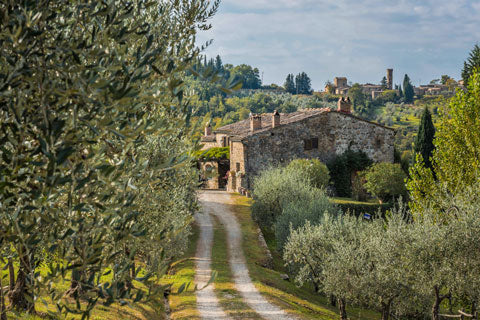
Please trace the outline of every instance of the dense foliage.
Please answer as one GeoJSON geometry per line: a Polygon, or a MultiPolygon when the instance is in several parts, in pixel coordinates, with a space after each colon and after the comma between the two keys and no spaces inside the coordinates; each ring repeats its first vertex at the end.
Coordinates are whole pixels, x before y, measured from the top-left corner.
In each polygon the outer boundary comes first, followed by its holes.
{"type": "Polygon", "coordinates": [[[364,186],[368,192],[382,201],[385,202],[391,201],[401,196],[405,197],[407,191],[405,185],[406,175],[399,164],[394,164],[385,162],[381,162],[373,165],[360,174],[365,180],[364,186]]]}
{"type": "Polygon", "coordinates": [[[335,190],[336,194],[341,197],[351,197],[352,193],[352,174],[365,169],[373,163],[364,152],[360,151],[356,152],[349,149],[342,154],[336,157],[327,164],[335,190]]]}
{"type": "Polygon", "coordinates": [[[188,142],[190,110],[185,103],[182,77],[200,52],[195,46],[195,35],[198,29],[208,29],[207,20],[216,12],[218,1],[209,8],[209,1],[144,1],[122,2],[106,0],[102,1],[3,1],[0,5],[0,118],[0,173],[0,245],[2,262],[8,261],[11,283],[8,294],[10,307],[22,311],[33,312],[40,292],[46,292],[56,310],[48,310],[56,316],[78,313],[86,317],[98,302],[108,305],[114,302],[138,301],[147,294],[133,285],[133,280],[147,282],[153,273],[141,274],[134,262],[139,261],[157,274],[174,254],[181,252],[188,230],[186,226],[195,207],[194,192],[195,175],[187,155],[195,148],[188,142]],[[67,291],[55,285],[61,278],[72,283],[67,291]],[[49,273],[41,275],[36,271],[40,263],[46,264],[49,273]]]}
{"type": "Polygon", "coordinates": [[[255,200],[252,206],[252,217],[261,225],[269,228],[273,227],[278,217],[282,214],[284,207],[293,201],[300,200],[307,202],[312,199],[311,194],[312,188],[305,176],[300,172],[279,167],[270,169],[263,171],[260,175],[255,178],[253,186],[253,199],[255,200]]]}
{"type": "Polygon", "coordinates": [[[412,199],[412,206],[417,214],[424,212],[429,208],[438,208],[438,198],[446,197],[452,194],[456,194],[477,181],[480,173],[480,161],[478,156],[480,147],[480,74],[475,72],[469,81],[467,91],[459,90],[448,106],[441,110],[437,128],[436,137],[434,141],[435,149],[432,156],[434,175],[430,169],[425,167],[422,156],[418,154],[415,166],[411,168],[410,173],[411,178],[408,182],[408,186],[412,199]]]}
{"type": "Polygon", "coordinates": [[[475,70],[480,70],[480,47],[477,43],[470,53],[468,59],[464,62],[464,66],[462,72],[462,78],[464,82],[465,86],[469,81],[470,77],[474,74],[475,70]]]}
{"type": "Polygon", "coordinates": [[[428,218],[412,223],[404,218],[410,216],[403,207],[394,211],[386,220],[378,219],[367,221],[350,216],[341,216],[336,218],[326,214],[320,224],[313,226],[308,224],[292,232],[289,241],[285,246],[284,259],[292,270],[296,270],[296,281],[300,283],[311,282],[323,293],[334,295],[339,301],[342,318],[346,319],[345,303],[351,303],[377,309],[382,312],[382,319],[387,319],[391,316],[409,318],[424,318],[430,313],[433,319],[438,319],[442,301],[449,297],[454,305],[463,306],[465,312],[475,313],[479,295],[477,274],[480,270],[478,262],[480,221],[478,202],[474,203],[468,200],[475,191],[470,187],[459,197],[444,199],[446,205],[458,209],[447,213],[449,223],[428,218]]]}
{"type": "Polygon", "coordinates": [[[330,177],[329,172],[327,166],[317,159],[296,159],[288,163],[287,170],[292,170],[303,174],[312,187],[325,189],[329,185],[330,177]]]}

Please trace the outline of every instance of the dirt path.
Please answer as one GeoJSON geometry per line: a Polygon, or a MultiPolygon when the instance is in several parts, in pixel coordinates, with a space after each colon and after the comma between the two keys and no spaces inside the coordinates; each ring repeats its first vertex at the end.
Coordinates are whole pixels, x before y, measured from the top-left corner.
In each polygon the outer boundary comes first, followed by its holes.
{"type": "Polygon", "coordinates": [[[231,197],[228,193],[221,191],[203,191],[198,195],[203,208],[203,212],[211,214],[217,217],[221,222],[226,231],[229,251],[229,262],[233,275],[236,289],[242,296],[245,302],[256,312],[265,319],[277,320],[288,319],[295,319],[284,311],[266,300],[259,292],[254,285],[250,277],[242,247],[242,234],[240,226],[234,214],[228,205],[232,202],[231,197]]]}
{"type": "Polygon", "coordinates": [[[196,290],[197,308],[202,319],[228,319],[225,313],[220,306],[217,298],[214,292],[214,286],[211,284],[205,287],[211,277],[211,259],[213,236],[213,227],[212,220],[209,214],[206,210],[200,210],[195,216],[195,220],[199,226],[200,232],[196,254],[196,262],[195,283],[200,290],[196,290]]]}

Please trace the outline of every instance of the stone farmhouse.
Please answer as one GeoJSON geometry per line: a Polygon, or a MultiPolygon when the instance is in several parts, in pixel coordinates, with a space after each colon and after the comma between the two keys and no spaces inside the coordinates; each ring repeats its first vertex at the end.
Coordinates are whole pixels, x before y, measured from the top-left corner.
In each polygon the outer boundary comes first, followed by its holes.
{"type": "MultiPolygon", "coordinates": [[[[221,127],[214,131],[209,126],[205,130],[205,135],[202,139],[203,149],[214,147],[230,147],[230,164],[226,188],[231,192],[241,192],[252,189],[253,178],[266,168],[287,163],[296,158],[317,158],[325,162],[349,149],[356,151],[363,151],[373,160],[379,162],[393,162],[394,156],[394,130],[376,123],[364,120],[351,114],[351,103],[349,98],[339,98],[337,111],[328,108],[316,109],[303,109],[296,112],[286,114],[275,112],[270,114],[252,115],[248,119],[221,127]]],[[[219,186],[219,182],[207,183],[207,187],[219,186]]],[[[215,168],[215,164],[209,164],[211,168],[215,168]]]]}

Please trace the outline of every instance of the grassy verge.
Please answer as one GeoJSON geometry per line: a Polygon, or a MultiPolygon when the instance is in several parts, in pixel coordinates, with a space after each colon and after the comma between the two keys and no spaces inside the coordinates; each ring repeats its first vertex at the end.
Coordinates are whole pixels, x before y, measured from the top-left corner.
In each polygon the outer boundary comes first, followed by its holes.
{"type": "Polygon", "coordinates": [[[162,278],[162,284],[171,284],[172,286],[171,294],[169,296],[169,303],[171,311],[170,318],[173,319],[201,319],[196,308],[196,297],[194,289],[195,263],[194,259],[199,233],[199,229],[194,223],[192,230],[191,241],[189,242],[189,246],[184,255],[181,259],[172,265],[167,275],[162,278]],[[190,284],[186,290],[179,294],[178,290],[185,282],[190,284]]]}
{"type": "MultiPolygon", "coordinates": [[[[234,202],[233,209],[240,224],[244,235],[243,250],[244,250],[251,278],[259,291],[268,299],[272,302],[278,305],[286,311],[304,319],[320,319],[331,320],[339,318],[337,310],[329,305],[327,298],[315,293],[311,287],[305,286],[300,288],[290,281],[286,281],[281,278],[281,274],[285,272],[280,254],[275,250],[274,234],[265,233],[264,236],[273,256],[274,261],[274,270],[267,269],[262,266],[265,260],[265,249],[260,246],[257,231],[257,226],[251,218],[251,214],[250,210],[251,200],[245,197],[238,195],[233,195],[234,202]]],[[[350,319],[366,320],[379,318],[378,313],[368,310],[357,308],[346,308],[350,319]]]]}
{"type": "Polygon", "coordinates": [[[261,319],[261,317],[252,310],[243,300],[239,292],[235,288],[233,277],[228,260],[228,247],[225,229],[218,220],[219,219],[214,218],[214,245],[212,249],[212,270],[216,270],[217,274],[215,281],[215,292],[222,308],[230,318],[237,319],[261,319]]]}

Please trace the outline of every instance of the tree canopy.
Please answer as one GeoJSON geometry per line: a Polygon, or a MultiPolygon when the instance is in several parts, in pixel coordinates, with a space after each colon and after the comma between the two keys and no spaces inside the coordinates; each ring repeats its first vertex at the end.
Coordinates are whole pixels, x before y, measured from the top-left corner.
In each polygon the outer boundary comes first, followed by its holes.
{"type": "Polygon", "coordinates": [[[480,70],[480,47],[477,43],[470,53],[468,59],[464,62],[464,66],[462,72],[462,78],[465,84],[466,85],[469,81],[469,79],[473,74],[476,68],[478,72],[479,68],[480,70]]]}

